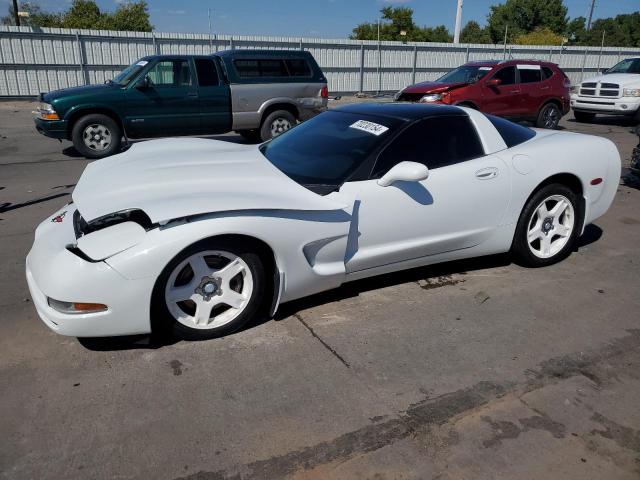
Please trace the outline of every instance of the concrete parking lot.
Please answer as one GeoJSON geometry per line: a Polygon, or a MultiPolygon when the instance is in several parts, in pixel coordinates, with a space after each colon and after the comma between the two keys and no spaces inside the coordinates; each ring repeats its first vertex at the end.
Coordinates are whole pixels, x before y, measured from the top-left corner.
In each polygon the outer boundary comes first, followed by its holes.
{"type": "MultiPolygon", "coordinates": [[[[199,343],[161,342],[146,338],[83,340],[59,336],[49,331],[37,317],[29,298],[23,268],[37,223],[67,202],[87,160],[78,157],[69,143],[44,138],[33,130],[29,102],[0,102],[0,456],[0,479],[272,479],[283,478],[306,479],[637,479],[640,475],[640,240],[639,183],[623,176],[612,210],[586,230],[577,250],[561,264],[542,269],[525,269],[500,256],[418,269],[346,285],[342,288],[284,306],[275,319],[263,321],[226,338],[199,343]]],[[[565,117],[561,128],[603,136],[615,141],[626,167],[637,138],[624,120],[603,118],[588,126],[565,117]]],[[[231,134],[226,140],[243,141],[231,134]]]]}

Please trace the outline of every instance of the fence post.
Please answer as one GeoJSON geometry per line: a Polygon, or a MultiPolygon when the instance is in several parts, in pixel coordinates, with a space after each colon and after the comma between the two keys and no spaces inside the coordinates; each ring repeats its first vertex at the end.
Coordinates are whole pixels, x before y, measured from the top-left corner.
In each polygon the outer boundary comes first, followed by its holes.
{"type": "Polygon", "coordinates": [[[412,84],[416,84],[416,76],[417,62],[418,46],[414,44],[413,66],[412,73],[412,84]]]}
{"type": "Polygon", "coordinates": [[[470,48],[469,44],[467,44],[466,49],[466,53],[465,57],[466,57],[465,63],[467,63],[469,62],[470,52],[470,48]]]}
{"type": "Polygon", "coordinates": [[[302,52],[304,49],[303,44],[303,40],[301,36],[299,43],[300,49],[302,52]]]}
{"type": "Polygon", "coordinates": [[[584,78],[584,72],[586,64],[587,55],[588,51],[588,48],[585,48],[584,52],[583,61],[581,69],[581,83],[584,78]]]}
{"type": "Polygon", "coordinates": [[[361,43],[360,56],[360,65],[359,86],[359,93],[363,93],[364,81],[364,63],[365,59],[364,52],[364,42],[361,43]]]}
{"type": "Polygon", "coordinates": [[[89,84],[87,73],[84,66],[85,62],[81,43],[80,36],[77,32],[75,35],[78,52],[80,72],[82,76],[85,85],[89,84]]]}
{"type": "Polygon", "coordinates": [[[229,43],[231,51],[232,50],[234,49],[234,44],[233,37],[230,37],[229,43]]]}

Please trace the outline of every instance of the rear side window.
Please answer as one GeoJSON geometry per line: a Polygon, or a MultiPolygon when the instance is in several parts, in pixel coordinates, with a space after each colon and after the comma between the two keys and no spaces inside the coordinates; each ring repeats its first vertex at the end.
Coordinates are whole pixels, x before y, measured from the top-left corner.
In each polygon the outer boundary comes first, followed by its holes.
{"type": "Polygon", "coordinates": [[[534,66],[522,65],[518,67],[520,79],[520,83],[531,83],[540,82],[542,79],[542,72],[540,67],[536,65],[534,66]]]}
{"type": "Polygon", "coordinates": [[[534,137],[537,134],[531,129],[517,124],[502,118],[487,114],[485,115],[490,121],[500,134],[508,147],[510,148],[526,141],[534,137]]]}
{"type": "Polygon", "coordinates": [[[280,77],[289,76],[283,60],[275,59],[262,59],[258,60],[250,59],[238,59],[233,62],[238,75],[243,78],[256,77],[280,77]]]}
{"type": "Polygon", "coordinates": [[[207,59],[195,59],[196,70],[198,79],[199,86],[216,86],[219,84],[218,77],[215,65],[213,60],[207,59]]]}
{"type": "Polygon", "coordinates": [[[380,178],[394,166],[403,161],[411,161],[424,164],[430,169],[440,168],[483,156],[484,151],[475,129],[467,116],[458,116],[446,117],[438,116],[417,122],[407,128],[387,146],[379,156],[372,174],[372,178],[380,178]]]}
{"type": "Polygon", "coordinates": [[[547,79],[551,78],[554,74],[553,70],[551,68],[547,67],[542,67],[543,75],[544,73],[544,78],[547,79]]]}
{"type": "Polygon", "coordinates": [[[311,70],[306,60],[302,59],[286,59],[285,62],[290,76],[299,77],[307,77],[311,76],[311,70]]]}
{"type": "Polygon", "coordinates": [[[514,66],[509,66],[504,68],[503,68],[496,73],[492,78],[500,79],[501,81],[500,85],[510,85],[516,83],[516,70],[514,66]]]}

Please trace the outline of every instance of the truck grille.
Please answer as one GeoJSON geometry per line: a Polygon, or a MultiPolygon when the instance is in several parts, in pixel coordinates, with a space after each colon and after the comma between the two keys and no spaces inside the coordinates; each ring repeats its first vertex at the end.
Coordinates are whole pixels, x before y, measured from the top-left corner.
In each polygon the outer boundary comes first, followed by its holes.
{"type": "Polygon", "coordinates": [[[581,83],[580,94],[582,96],[602,97],[613,98],[618,98],[621,96],[620,87],[618,84],[602,82],[604,83],[587,82],[581,83]]]}

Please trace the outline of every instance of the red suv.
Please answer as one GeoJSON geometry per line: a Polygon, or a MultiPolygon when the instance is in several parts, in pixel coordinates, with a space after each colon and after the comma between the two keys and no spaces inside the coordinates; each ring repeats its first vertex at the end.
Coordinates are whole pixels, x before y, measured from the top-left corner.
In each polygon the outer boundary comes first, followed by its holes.
{"type": "Polygon", "coordinates": [[[557,65],[549,62],[526,60],[492,61],[490,60],[469,62],[449,72],[437,80],[430,82],[423,82],[407,87],[396,94],[395,100],[403,101],[450,104],[471,107],[487,113],[518,120],[532,121],[539,127],[555,129],[562,116],[570,111],[570,80],[557,65]]]}

